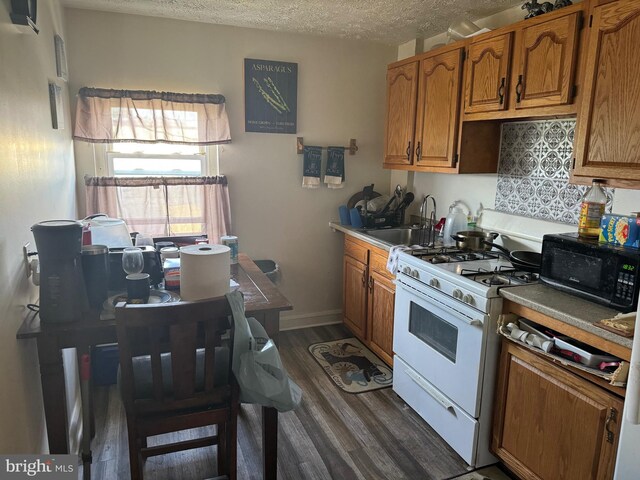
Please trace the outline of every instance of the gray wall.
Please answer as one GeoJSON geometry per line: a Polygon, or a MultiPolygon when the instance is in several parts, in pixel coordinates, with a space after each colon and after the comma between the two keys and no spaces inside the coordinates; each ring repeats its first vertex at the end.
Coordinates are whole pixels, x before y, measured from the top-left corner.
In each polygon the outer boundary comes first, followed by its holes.
{"type": "MultiPolygon", "coordinates": [[[[39,2],[37,19],[41,34],[21,33],[9,19],[10,0],[0,0],[0,279],[0,398],[0,453],[42,453],[47,447],[35,340],[17,341],[15,335],[26,313],[25,304],[37,301],[37,288],[27,280],[22,261],[22,245],[29,241],[36,250],[30,228],[36,222],[49,219],[76,218],[74,185],[75,181],[74,161],[69,123],[69,107],[66,83],[57,81],[63,87],[67,129],[52,130],[48,91],[48,80],[56,80],[54,48],[54,32],[64,37],[61,9],[48,1],[39,2]]],[[[76,424],[79,419],[75,377],[69,377],[69,392],[71,419],[76,424]]],[[[67,350],[65,357],[69,371],[75,371],[75,353],[67,350]]]]}

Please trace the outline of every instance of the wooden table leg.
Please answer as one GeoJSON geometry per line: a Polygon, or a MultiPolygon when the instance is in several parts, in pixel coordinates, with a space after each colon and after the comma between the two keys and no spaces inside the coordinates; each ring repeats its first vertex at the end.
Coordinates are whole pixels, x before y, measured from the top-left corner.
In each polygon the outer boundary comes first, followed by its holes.
{"type": "Polygon", "coordinates": [[[90,480],[91,476],[91,465],[92,461],[91,440],[92,405],[91,407],[92,398],[90,385],[91,375],[91,363],[90,346],[83,343],[79,343],[76,348],[77,352],[77,356],[80,373],[80,388],[82,411],[82,439],[80,449],[81,456],[83,464],[83,472],[84,478],[90,480]]]}
{"type": "Polygon", "coordinates": [[[263,480],[277,480],[277,451],[278,429],[278,413],[276,409],[269,407],[262,407],[262,435],[263,457],[263,480]]]}
{"type": "Polygon", "coordinates": [[[278,344],[279,328],[279,323],[280,319],[279,316],[279,312],[266,312],[260,320],[268,335],[276,344],[278,344]]]}
{"type": "Polygon", "coordinates": [[[42,335],[37,341],[43,399],[49,447],[49,454],[69,454],[68,433],[68,419],[64,370],[61,350],[55,337],[42,335]]]}
{"type": "MultiPolygon", "coordinates": [[[[267,407],[262,407],[262,434],[263,456],[263,480],[277,480],[277,452],[278,430],[278,412],[275,408],[267,407]]],[[[276,344],[278,343],[279,323],[279,312],[265,312],[260,318],[256,317],[261,323],[265,329],[268,335],[276,344]]]]}

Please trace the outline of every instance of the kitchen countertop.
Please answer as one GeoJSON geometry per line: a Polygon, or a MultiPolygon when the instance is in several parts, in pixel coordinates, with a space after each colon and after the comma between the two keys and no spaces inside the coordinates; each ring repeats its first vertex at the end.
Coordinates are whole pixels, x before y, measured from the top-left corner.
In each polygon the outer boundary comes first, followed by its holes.
{"type": "Polygon", "coordinates": [[[342,232],[369,243],[374,246],[384,250],[388,252],[393,245],[386,242],[382,241],[364,233],[362,233],[363,229],[361,228],[355,228],[351,226],[342,225],[336,222],[329,222],[329,226],[334,230],[342,232]]]}
{"type": "Polygon", "coordinates": [[[500,289],[500,295],[506,299],[540,313],[629,349],[632,348],[633,339],[621,336],[593,324],[598,321],[616,316],[619,312],[592,302],[557,290],[543,284],[533,284],[500,289]]]}

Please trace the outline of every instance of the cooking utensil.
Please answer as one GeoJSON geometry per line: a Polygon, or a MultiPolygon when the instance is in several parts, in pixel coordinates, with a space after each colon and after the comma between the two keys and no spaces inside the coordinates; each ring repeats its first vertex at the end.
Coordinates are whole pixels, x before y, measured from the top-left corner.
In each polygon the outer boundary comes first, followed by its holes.
{"type": "Polygon", "coordinates": [[[491,247],[494,247],[507,256],[513,265],[524,270],[529,269],[536,269],[534,273],[539,273],[542,257],[540,253],[520,250],[516,251],[511,251],[504,247],[491,242],[485,241],[485,244],[491,247]]]}
{"type": "Polygon", "coordinates": [[[450,237],[456,242],[456,247],[463,250],[482,251],[487,251],[491,249],[492,241],[500,235],[495,232],[473,231],[460,231],[450,237]]]}
{"type": "Polygon", "coordinates": [[[616,361],[608,362],[603,362],[605,361],[601,362],[599,366],[599,370],[606,371],[604,370],[614,371],[620,366],[620,362],[616,361]]]}
{"type": "Polygon", "coordinates": [[[414,194],[411,192],[407,192],[402,199],[402,200],[398,206],[396,207],[394,211],[397,212],[405,208],[410,204],[412,203],[415,198],[414,194]]]}
{"type": "Polygon", "coordinates": [[[389,209],[394,201],[396,201],[396,197],[395,196],[391,196],[388,201],[380,211],[379,214],[385,214],[389,209]]]}

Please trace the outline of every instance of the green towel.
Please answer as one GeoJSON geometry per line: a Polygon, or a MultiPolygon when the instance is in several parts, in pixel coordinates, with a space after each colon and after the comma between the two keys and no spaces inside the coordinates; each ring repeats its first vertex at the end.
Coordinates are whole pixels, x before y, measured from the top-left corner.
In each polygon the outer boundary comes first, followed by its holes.
{"type": "Polygon", "coordinates": [[[303,180],[302,184],[303,188],[318,188],[320,184],[322,147],[317,146],[304,146],[303,165],[303,180]]]}
{"type": "Polygon", "coordinates": [[[327,148],[327,164],[324,181],[327,184],[328,188],[335,189],[343,188],[345,179],[344,155],[345,149],[344,147],[333,147],[331,146],[327,148]]]}

